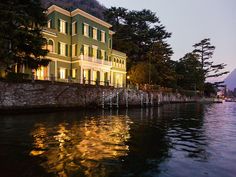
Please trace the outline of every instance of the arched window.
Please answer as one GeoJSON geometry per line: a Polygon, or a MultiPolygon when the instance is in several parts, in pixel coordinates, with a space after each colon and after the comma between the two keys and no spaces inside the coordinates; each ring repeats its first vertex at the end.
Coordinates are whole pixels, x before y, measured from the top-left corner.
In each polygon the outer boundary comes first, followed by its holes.
{"type": "Polygon", "coordinates": [[[53,40],[49,39],[48,41],[48,45],[47,48],[49,51],[50,52],[54,52],[54,44],[53,40]]]}

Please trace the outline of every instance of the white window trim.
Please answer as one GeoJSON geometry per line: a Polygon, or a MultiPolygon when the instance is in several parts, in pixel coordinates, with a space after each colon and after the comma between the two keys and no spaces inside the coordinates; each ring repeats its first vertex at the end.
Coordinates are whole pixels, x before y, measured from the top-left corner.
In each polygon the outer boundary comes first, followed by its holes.
{"type": "Polygon", "coordinates": [[[50,18],[47,22],[47,26],[50,30],[51,28],[51,24],[52,20],[50,18]],[[49,25],[50,23],[50,27],[49,25]]]}
{"type": "Polygon", "coordinates": [[[89,55],[89,45],[83,44],[84,48],[84,56],[90,56],[89,55]],[[85,55],[85,48],[87,48],[87,54],[85,55]]]}
{"type": "MultiPolygon", "coordinates": [[[[77,35],[77,33],[75,33],[75,25],[77,23],[77,21],[75,21],[72,23],[72,36],[74,36],[77,35]],[[74,29],[74,31],[73,30],[74,29]],[[74,33],[73,33],[74,32],[74,33]]],[[[78,31],[77,31],[78,32],[78,31]]]]}
{"type": "Polygon", "coordinates": [[[72,57],[76,57],[75,52],[76,50],[75,46],[76,48],[76,44],[72,44],[72,57]]]}
{"type": "Polygon", "coordinates": [[[93,38],[94,40],[98,40],[98,35],[97,35],[97,31],[99,30],[95,27],[92,28],[93,30],[92,32],[93,33],[93,38]],[[96,32],[94,33],[94,30],[96,30],[96,32]],[[96,35],[96,38],[95,38],[95,35],[96,35]],[[94,34],[96,34],[94,35],[94,34]]]}
{"type": "Polygon", "coordinates": [[[59,32],[63,34],[66,34],[66,21],[62,19],[58,19],[60,20],[60,27],[59,32]],[[64,32],[62,32],[63,30],[61,31],[61,27],[63,29],[61,24],[61,22],[64,23],[64,28],[64,32]]]}
{"type": "Polygon", "coordinates": [[[59,78],[62,79],[66,79],[66,68],[60,67],[59,70],[59,75],[60,73],[59,78]],[[64,70],[64,77],[61,77],[61,70],[64,70]]]}
{"type": "Polygon", "coordinates": [[[84,30],[83,28],[84,32],[84,36],[89,37],[89,24],[85,23],[83,23],[84,25],[84,30]],[[85,28],[86,25],[87,28],[85,28]],[[86,29],[88,30],[85,30],[86,29]]]}
{"type": "Polygon", "coordinates": [[[77,74],[76,72],[77,68],[73,68],[72,71],[72,78],[76,78],[77,74]],[[73,77],[73,74],[75,74],[75,77],[73,77]]]}
{"type": "Polygon", "coordinates": [[[92,50],[93,48],[92,54],[93,58],[97,58],[97,53],[98,53],[97,49],[98,51],[98,46],[92,45],[92,50]],[[94,51],[96,51],[95,54],[94,56],[94,51]]]}
{"type": "MultiPolygon", "coordinates": [[[[50,37],[47,41],[47,43],[49,43],[49,41],[50,39],[53,43],[52,51],[48,51],[51,53],[55,53],[55,43],[53,39],[51,38],[50,37]]],[[[47,45],[48,45],[48,44],[47,44],[47,45]]]]}
{"type": "Polygon", "coordinates": [[[105,50],[102,50],[101,48],[101,57],[103,57],[102,60],[105,60],[105,50]]]}
{"type": "Polygon", "coordinates": [[[106,38],[106,32],[102,30],[101,30],[101,42],[105,43],[106,40],[105,38],[106,38]],[[103,38],[103,35],[102,34],[104,34],[104,38],[103,38]],[[104,40],[103,40],[104,39],[104,40]]]}
{"type": "Polygon", "coordinates": [[[62,56],[66,56],[66,43],[62,42],[60,42],[60,55],[62,56]],[[62,54],[61,50],[62,52],[62,43],[64,46],[64,54],[62,54]]]}

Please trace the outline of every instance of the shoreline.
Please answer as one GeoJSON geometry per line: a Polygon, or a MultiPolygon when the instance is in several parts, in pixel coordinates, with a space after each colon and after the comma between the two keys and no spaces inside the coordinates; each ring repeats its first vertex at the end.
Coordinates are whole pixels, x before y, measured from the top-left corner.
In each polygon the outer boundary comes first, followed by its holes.
{"type": "Polygon", "coordinates": [[[46,112],[50,112],[70,110],[74,110],[109,109],[124,109],[152,107],[156,107],[167,104],[200,103],[216,103],[220,101],[213,98],[203,98],[196,96],[188,96],[178,93],[163,93],[159,91],[147,91],[124,88],[119,88],[89,85],[85,85],[65,83],[58,83],[44,82],[42,81],[33,83],[29,82],[16,83],[0,81],[0,114],[12,114],[25,113],[46,112]]]}

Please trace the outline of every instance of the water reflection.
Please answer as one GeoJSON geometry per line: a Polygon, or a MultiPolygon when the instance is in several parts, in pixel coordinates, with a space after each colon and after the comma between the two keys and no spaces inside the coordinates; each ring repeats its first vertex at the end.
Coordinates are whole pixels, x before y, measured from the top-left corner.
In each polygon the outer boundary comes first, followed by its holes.
{"type": "Polygon", "coordinates": [[[34,130],[31,132],[34,139],[34,148],[29,154],[33,156],[39,156],[45,159],[41,164],[49,173],[53,173],[63,177],[71,176],[73,174],[91,176],[107,176],[109,173],[107,166],[115,164],[117,169],[117,159],[126,156],[129,148],[126,143],[130,138],[129,130],[131,121],[125,116],[103,116],[99,117],[93,117],[85,119],[83,122],[74,122],[69,124],[65,123],[61,123],[53,127],[49,126],[45,123],[36,124],[34,130]]]}
{"type": "Polygon", "coordinates": [[[87,176],[96,177],[183,177],[195,176],[200,177],[210,176],[219,177],[223,176],[234,177],[236,173],[234,166],[236,159],[235,152],[236,140],[236,107],[234,102],[229,104],[215,104],[211,105],[191,104],[187,104],[165,105],[159,108],[147,109],[132,109],[121,111],[103,111],[102,116],[100,111],[88,112],[84,111],[51,113],[1,117],[0,122],[0,166],[1,176],[8,177],[17,177],[20,175],[26,177],[50,177],[54,176],[69,177],[83,177],[87,176]]]}

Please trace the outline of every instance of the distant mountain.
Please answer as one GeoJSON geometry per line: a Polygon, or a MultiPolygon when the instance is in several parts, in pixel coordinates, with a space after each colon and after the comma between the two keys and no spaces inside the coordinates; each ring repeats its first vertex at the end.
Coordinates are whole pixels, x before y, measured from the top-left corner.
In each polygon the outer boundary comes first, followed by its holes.
{"type": "Polygon", "coordinates": [[[84,11],[101,19],[104,19],[103,13],[106,9],[106,7],[102,5],[96,0],[41,0],[43,7],[47,8],[53,4],[61,7],[69,11],[72,11],[78,8],[84,11]]]}
{"type": "Polygon", "coordinates": [[[225,84],[227,85],[227,88],[233,91],[234,89],[235,87],[236,89],[236,69],[234,69],[234,72],[233,70],[225,80],[225,84]]]}

